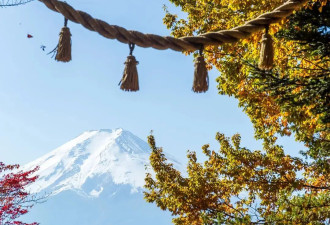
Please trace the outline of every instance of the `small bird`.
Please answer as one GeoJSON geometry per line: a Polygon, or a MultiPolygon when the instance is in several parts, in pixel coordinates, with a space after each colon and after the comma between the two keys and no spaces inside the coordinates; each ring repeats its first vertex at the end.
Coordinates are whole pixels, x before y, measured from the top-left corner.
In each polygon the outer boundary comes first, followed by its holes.
{"type": "Polygon", "coordinates": [[[44,52],[46,47],[47,46],[42,45],[40,47],[44,52]]]}
{"type": "Polygon", "coordinates": [[[34,37],[30,34],[27,34],[27,38],[32,38],[34,37]]]}

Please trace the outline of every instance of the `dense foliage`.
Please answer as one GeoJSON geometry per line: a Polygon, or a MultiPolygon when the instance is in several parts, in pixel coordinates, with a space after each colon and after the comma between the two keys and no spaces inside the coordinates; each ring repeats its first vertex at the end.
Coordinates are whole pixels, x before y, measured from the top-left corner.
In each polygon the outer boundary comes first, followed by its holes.
{"type": "Polygon", "coordinates": [[[145,192],[145,197],[148,202],[154,202],[163,210],[168,210],[178,218],[173,219],[174,224],[218,224],[217,218],[226,224],[326,224],[330,217],[330,211],[329,180],[325,180],[316,182],[307,176],[303,177],[298,174],[309,166],[300,159],[285,155],[281,147],[274,145],[269,147],[266,153],[259,151],[251,151],[240,146],[240,135],[232,136],[232,142],[222,134],[218,133],[216,137],[221,146],[219,152],[209,150],[209,146],[205,145],[202,150],[208,159],[202,164],[198,162],[195,152],[189,152],[187,169],[188,177],[183,177],[171,164],[167,163],[166,158],[161,149],[156,148],[154,137],[149,135],[149,142],[153,150],[150,158],[151,164],[156,175],[156,179],[149,173],[146,179],[146,187],[149,191],[145,192]]]}
{"type": "MultiPolygon", "coordinates": [[[[281,23],[270,26],[270,31],[275,37],[275,68],[270,71],[262,71],[256,66],[259,55],[261,33],[257,33],[249,39],[234,45],[228,44],[218,47],[206,47],[206,58],[210,67],[216,67],[221,75],[217,78],[219,93],[235,97],[239,100],[239,104],[249,116],[255,128],[255,137],[264,141],[263,151],[246,149],[240,146],[240,135],[233,136],[231,141],[223,134],[218,133],[216,137],[220,145],[220,151],[211,151],[207,145],[202,148],[207,160],[203,163],[199,163],[194,152],[188,152],[187,177],[183,177],[172,165],[167,163],[161,149],[156,148],[154,137],[149,136],[149,142],[153,150],[150,160],[156,176],[147,175],[145,197],[148,202],[155,202],[162,210],[168,210],[178,217],[172,220],[176,224],[326,224],[330,222],[330,119],[329,115],[330,107],[330,44],[330,4],[327,0],[318,1],[314,0],[306,4],[305,8],[281,23]],[[302,152],[302,158],[296,158],[285,154],[281,146],[276,144],[278,137],[295,134],[296,140],[305,144],[307,151],[302,152]]],[[[167,11],[164,22],[176,37],[224,29],[229,29],[272,9],[284,1],[264,1],[260,0],[250,1],[224,0],[220,1],[202,0],[169,0],[188,14],[187,19],[181,19],[167,11]]]]}
{"type": "Polygon", "coordinates": [[[29,195],[29,193],[25,190],[26,186],[34,182],[37,178],[37,176],[31,176],[38,168],[28,171],[18,171],[20,165],[6,165],[0,162],[0,225],[37,225],[38,223],[33,223],[29,224],[16,220],[21,216],[28,213],[28,209],[32,207],[33,203],[38,200],[34,197],[29,195]]]}

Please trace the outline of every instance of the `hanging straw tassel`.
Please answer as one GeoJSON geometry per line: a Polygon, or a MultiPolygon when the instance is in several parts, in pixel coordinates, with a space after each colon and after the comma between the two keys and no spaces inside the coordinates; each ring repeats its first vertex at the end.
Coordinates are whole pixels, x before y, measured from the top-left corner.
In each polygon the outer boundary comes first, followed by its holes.
{"type": "Polygon", "coordinates": [[[199,55],[195,60],[195,70],[194,75],[193,88],[192,88],[194,92],[199,93],[205,92],[208,90],[209,84],[208,70],[207,70],[205,61],[202,51],[203,53],[203,48],[199,50],[199,55]]]}
{"type": "Polygon", "coordinates": [[[55,59],[58,61],[64,62],[68,62],[71,61],[71,35],[70,30],[67,26],[68,19],[65,18],[65,21],[64,26],[62,29],[60,33],[60,37],[59,42],[57,47],[57,51],[55,59]]]}
{"type": "Polygon", "coordinates": [[[267,25],[266,30],[267,31],[263,34],[261,44],[261,49],[259,63],[259,69],[264,70],[270,70],[273,68],[274,58],[274,50],[273,41],[271,36],[268,32],[269,28],[267,25]]]}
{"type": "Polygon", "coordinates": [[[121,89],[125,91],[130,91],[134,92],[139,90],[139,85],[137,67],[138,61],[136,61],[136,59],[132,54],[135,47],[135,44],[130,43],[129,46],[130,50],[130,54],[127,58],[126,62],[124,64],[126,65],[124,71],[123,76],[119,84],[121,89]]]}

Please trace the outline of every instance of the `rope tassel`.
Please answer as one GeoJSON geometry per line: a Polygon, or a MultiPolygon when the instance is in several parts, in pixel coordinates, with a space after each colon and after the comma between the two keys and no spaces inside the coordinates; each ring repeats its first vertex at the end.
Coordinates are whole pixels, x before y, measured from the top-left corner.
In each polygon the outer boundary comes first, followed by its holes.
{"type": "Polygon", "coordinates": [[[68,19],[65,18],[64,26],[61,31],[60,34],[59,42],[57,47],[57,51],[55,59],[58,61],[64,62],[68,62],[71,61],[72,57],[71,56],[71,35],[70,30],[67,26],[68,19]]]}
{"type": "Polygon", "coordinates": [[[194,92],[199,93],[205,92],[208,90],[209,84],[208,69],[207,71],[205,60],[203,54],[202,55],[203,49],[201,49],[199,53],[199,55],[195,60],[195,70],[194,75],[193,88],[192,88],[194,92]]]}
{"type": "Polygon", "coordinates": [[[124,71],[123,76],[119,84],[121,89],[125,91],[130,91],[134,92],[139,90],[139,85],[137,68],[137,64],[139,63],[136,59],[132,54],[135,47],[135,44],[130,43],[129,46],[130,50],[130,54],[127,58],[126,62],[124,64],[126,65],[124,71]]]}
{"type": "Polygon", "coordinates": [[[261,44],[261,49],[259,63],[259,69],[264,70],[270,70],[273,68],[274,58],[274,51],[273,40],[270,34],[268,33],[269,27],[267,27],[265,32],[262,37],[261,44]]]}

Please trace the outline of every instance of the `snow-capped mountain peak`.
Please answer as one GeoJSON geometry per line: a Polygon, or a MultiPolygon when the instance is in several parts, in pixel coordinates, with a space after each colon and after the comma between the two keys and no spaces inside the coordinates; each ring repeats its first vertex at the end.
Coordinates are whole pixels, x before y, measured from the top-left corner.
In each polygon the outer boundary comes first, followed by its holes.
{"type": "Polygon", "coordinates": [[[112,130],[99,130],[87,131],[70,141],[38,159],[26,165],[23,169],[29,169],[37,166],[41,166],[37,174],[39,177],[38,181],[30,187],[32,192],[36,193],[44,191],[55,195],[66,190],[73,190],[81,194],[93,197],[99,196],[106,186],[123,185],[129,185],[132,191],[136,191],[144,186],[145,168],[149,163],[148,159],[150,154],[150,150],[148,144],[128,131],[119,128],[112,130]]]}

